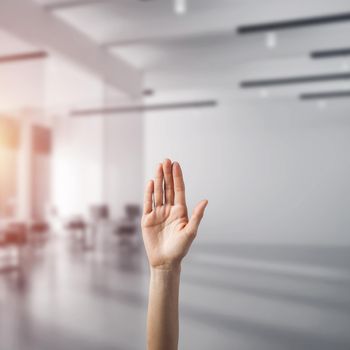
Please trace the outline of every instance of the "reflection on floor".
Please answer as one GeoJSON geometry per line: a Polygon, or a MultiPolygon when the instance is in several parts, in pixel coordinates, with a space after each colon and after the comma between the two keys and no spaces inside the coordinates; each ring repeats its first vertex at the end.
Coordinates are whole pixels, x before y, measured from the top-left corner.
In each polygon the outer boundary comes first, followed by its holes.
{"type": "MultiPolygon", "coordinates": [[[[191,255],[184,264],[181,291],[181,334],[180,349],[254,349],[258,350],[291,349],[350,349],[350,248],[266,246],[248,246],[212,245],[199,243],[195,245],[191,255]]],[[[141,243],[120,245],[115,239],[104,232],[98,232],[95,242],[87,248],[68,238],[66,234],[52,235],[45,241],[28,244],[20,252],[20,268],[3,268],[0,273],[0,350],[65,350],[144,349],[148,278],[148,270],[141,243]]]]}

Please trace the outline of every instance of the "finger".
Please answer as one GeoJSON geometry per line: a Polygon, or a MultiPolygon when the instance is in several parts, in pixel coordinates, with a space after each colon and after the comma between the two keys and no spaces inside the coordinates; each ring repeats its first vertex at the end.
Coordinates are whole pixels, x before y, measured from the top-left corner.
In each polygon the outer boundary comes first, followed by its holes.
{"type": "Polygon", "coordinates": [[[199,202],[195,208],[193,212],[192,216],[190,220],[186,226],[186,230],[189,234],[194,235],[196,235],[199,225],[203,217],[205,209],[208,203],[208,201],[206,200],[202,200],[204,201],[199,202]]]}
{"type": "Polygon", "coordinates": [[[185,194],[185,186],[184,182],[181,168],[179,164],[180,163],[174,162],[173,164],[172,171],[173,169],[174,189],[175,195],[174,202],[175,204],[186,205],[185,194]]]}
{"type": "Polygon", "coordinates": [[[165,204],[168,204],[173,205],[174,203],[174,186],[172,172],[172,164],[170,160],[169,159],[165,159],[163,163],[164,182],[165,200],[165,204]]]}
{"type": "Polygon", "coordinates": [[[152,206],[153,202],[152,197],[154,190],[154,184],[153,180],[150,180],[147,184],[144,195],[144,214],[147,214],[151,212],[152,210],[152,206]]]}
{"type": "Polygon", "coordinates": [[[154,186],[155,205],[156,207],[164,205],[163,204],[163,166],[160,162],[157,167],[156,170],[154,186]]]}

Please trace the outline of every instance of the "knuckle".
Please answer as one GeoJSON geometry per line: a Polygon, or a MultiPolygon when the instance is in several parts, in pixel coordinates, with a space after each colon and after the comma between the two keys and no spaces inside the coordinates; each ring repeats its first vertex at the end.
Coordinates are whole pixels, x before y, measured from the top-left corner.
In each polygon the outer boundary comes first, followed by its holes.
{"type": "Polygon", "coordinates": [[[188,236],[194,239],[197,235],[197,230],[189,230],[188,232],[188,236]]]}

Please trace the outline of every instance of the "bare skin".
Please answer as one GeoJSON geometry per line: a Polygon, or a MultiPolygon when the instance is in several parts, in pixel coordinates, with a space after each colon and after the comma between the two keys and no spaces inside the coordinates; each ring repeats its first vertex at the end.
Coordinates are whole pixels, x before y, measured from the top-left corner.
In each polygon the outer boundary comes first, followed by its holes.
{"type": "Polygon", "coordinates": [[[188,217],[185,195],[185,187],[181,167],[177,162],[172,163],[168,158],[157,166],[154,180],[149,181],[145,190],[144,207],[142,222],[142,232],[151,272],[147,326],[148,350],[176,350],[178,346],[179,325],[178,316],[178,301],[181,265],[182,260],[187,253],[196,235],[208,201],[204,200],[197,204],[190,219],[188,217]]]}

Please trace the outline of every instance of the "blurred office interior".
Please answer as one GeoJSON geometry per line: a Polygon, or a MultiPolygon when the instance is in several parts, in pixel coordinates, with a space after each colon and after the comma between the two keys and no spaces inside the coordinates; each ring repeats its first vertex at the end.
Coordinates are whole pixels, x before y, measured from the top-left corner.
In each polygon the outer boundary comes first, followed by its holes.
{"type": "Polygon", "coordinates": [[[223,350],[350,349],[350,43],[350,4],[348,0],[37,0],[0,0],[0,348],[6,350],[133,350],[145,348],[145,332],[148,284],[148,269],[139,228],[144,183],[153,176],[155,165],[166,157],[180,162],[184,170],[189,210],[201,199],[208,198],[209,205],[196,242],[184,263],[181,290],[180,349],[223,350]]]}

